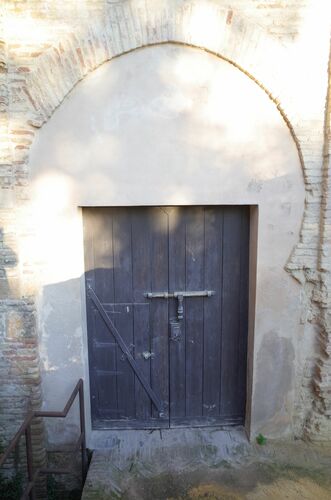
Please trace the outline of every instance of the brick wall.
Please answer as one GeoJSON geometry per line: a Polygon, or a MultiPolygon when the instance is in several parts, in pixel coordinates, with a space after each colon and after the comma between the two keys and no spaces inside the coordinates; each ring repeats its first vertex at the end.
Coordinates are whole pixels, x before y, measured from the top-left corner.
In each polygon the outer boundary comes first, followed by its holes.
{"type": "Polygon", "coordinates": [[[331,408],[331,315],[331,207],[331,167],[330,163],[331,141],[331,58],[330,58],[328,71],[329,79],[328,90],[326,98],[324,141],[324,153],[322,187],[322,197],[320,217],[320,223],[319,260],[318,264],[319,278],[319,284],[315,287],[313,299],[317,302],[319,307],[317,320],[320,327],[318,339],[320,349],[313,378],[313,388],[315,396],[311,412],[311,417],[305,430],[309,434],[320,440],[329,439],[331,408]]]}
{"type": "MultiPolygon", "coordinates": [[[[287,124],[297,146],[306,187],[306,202],[300,238],[287,264],[287,269],[302,285],[302,322],[306,324],[313,348],[300,354],[301,367],[297,375],[297,401],[294,432],[299,435],[306,432],[315,437],[327,438],[331,405],[330,322],[330,237],[331,214],[330,205],[330,105],[328,109],[327,127],[324,126],[329,48],[328,2],[318,1],[235,0],[231,2],[206,0],[125,0],[121,1],[87,0],[28,0],[22,1],[6,0],[0,7],[0,167],[1,206],[0,217],[1,280],[0,329],[1,414],[0,434],[11,436],[29,407],[39,408],[41,400],[38,346],[38,332],[35,314],[35,299],[38,292],[38,263],[24,250],[33,230],[28,212],[29,188],[29,149],[36,132],[49,118],[65,97],[84,76],[104,62],[138,47],[171,41],[204,48],[235,64],[259,85],[275,103],[287,124]]],[[[42,427],[38,422],[36,433],[38,443],[42,427]]]]}

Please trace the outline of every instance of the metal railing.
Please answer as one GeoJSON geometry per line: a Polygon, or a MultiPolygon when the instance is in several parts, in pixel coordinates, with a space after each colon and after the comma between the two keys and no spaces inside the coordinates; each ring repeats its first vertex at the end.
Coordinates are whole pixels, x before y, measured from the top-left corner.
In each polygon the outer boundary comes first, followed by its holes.
{"type": "Polygon", "coordinates": [[[32,421],[36,417],[66,417],[75,400],[78,393],[79,395],[80,433],[78,440],[74,448],[76,450],[81,449],[81,465],[82,485],[83,487],[86,476],[87,470],[86,438],[85,427],[84,401],[83,380],[79,379],[66,404],[63,411],[35,411],[28,414],[21,426],[9,444],[5,451],[0,457],[0,468],[3,465],[15,448],[23,434],[25,434],[26,454],[27,470],[28,482],[21,496],[21,500],[27,499],[34,500],[36,499],[35,485],[38,478],[41,474],[69,474],[72,472],[67,469],[61,469],[41,468],[34,470],[33,461],[33,454],[31,428],[32,421]]]}

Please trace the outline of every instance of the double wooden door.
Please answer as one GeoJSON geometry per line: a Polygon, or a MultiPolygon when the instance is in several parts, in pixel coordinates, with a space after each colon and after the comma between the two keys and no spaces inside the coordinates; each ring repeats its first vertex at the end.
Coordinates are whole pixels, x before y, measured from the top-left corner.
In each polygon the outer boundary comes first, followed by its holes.
{"type": "Polygon", "coordinates": [[[83,208],[87,318],[92,419],[94,428],[159,428],[173,426],[234,425],[243,423],[245,414],[248,311],[248,273],[249,211],[247,207],[182,207],[88,208],[83,208]]]}

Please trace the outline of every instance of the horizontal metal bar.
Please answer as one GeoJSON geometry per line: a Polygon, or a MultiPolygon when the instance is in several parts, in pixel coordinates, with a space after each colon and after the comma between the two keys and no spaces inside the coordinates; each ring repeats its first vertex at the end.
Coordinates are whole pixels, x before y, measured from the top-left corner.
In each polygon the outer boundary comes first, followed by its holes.
{"type": "Polygon", "coordinates": [[[173,297],[173,294],[171,294],[167,292],[147,292],[143,295],[147,298],[163,298],[167,299],[168,298],[173,297]]]}
{"type": "Polygon", "coordinates": [[[176,291],[172,294],[175,298],[180,297],[209,297],[213,295],[215,295],[215,291],[209,290],[206,290],[202,291],[186,291],[182,292],[180,291],[176,291]]]}
{"type": "Polygon", "coordinates": [[[147,298],[162,298],[169,299],[167,298],[189,297],[209,297],[213,295],[215,295],[215,291],[209,290],[205,290],[201,291],[176,291],[169,293],[171,292],[147,292],[143,295],[147,298]]]}
{"type": "Polygon", "coordinates": [[[83,382],[80,378],[74,389],[63,410],[64,411],[35,411],[34,414],[35,417],[66,417],[76,397],[83,382]]]}

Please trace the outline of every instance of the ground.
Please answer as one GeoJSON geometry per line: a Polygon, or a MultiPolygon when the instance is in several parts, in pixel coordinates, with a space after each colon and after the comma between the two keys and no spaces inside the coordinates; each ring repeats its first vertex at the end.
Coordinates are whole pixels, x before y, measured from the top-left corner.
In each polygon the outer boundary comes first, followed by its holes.
{"type": "Polygon", "coordinates": [[[233,467],[226,465],[214,469],[200,468],[189,473],[167,474],[157,476],[152,479],[146,478],[132,479],[127,485],[121,498],[128,500],[153,500],[157,499],[178,500],[196,500],[200,499],[217,500],[236,500],[243,499],[256,500],[269,499],[273,500],[280,499],[305,499],[326,500],[331,498],[331,484],[326,471],[313,471],[301,468],[280,466],[276,464],[269,464],[258,462],[246,467],[233,467]]]}
{"type": "MultiPolygon", "coordinates": [[[[135,500],[244,500],[284,500],[326,500],[331,499],[331,445],[320,445],[299,441],[268,441],[262,445],[249,443],[245,436],[234,432],[215,431],[215,446],[209,443],[214,431],[205,431],[209,437],[204,440],[204,433],[197,431],[202,438],[200,448],[195,442],[191,446],[169,446],[161,442],[159,450],[148,446],[144,451],[144,444],[124,460],[117,460],[118,447],[117,451],[98,451],[94,454],[83,494],[83,500],[108,500],[112,499],[135,500]]],[[[187,437],[183,435],[183,444],[187,437]]]]}

